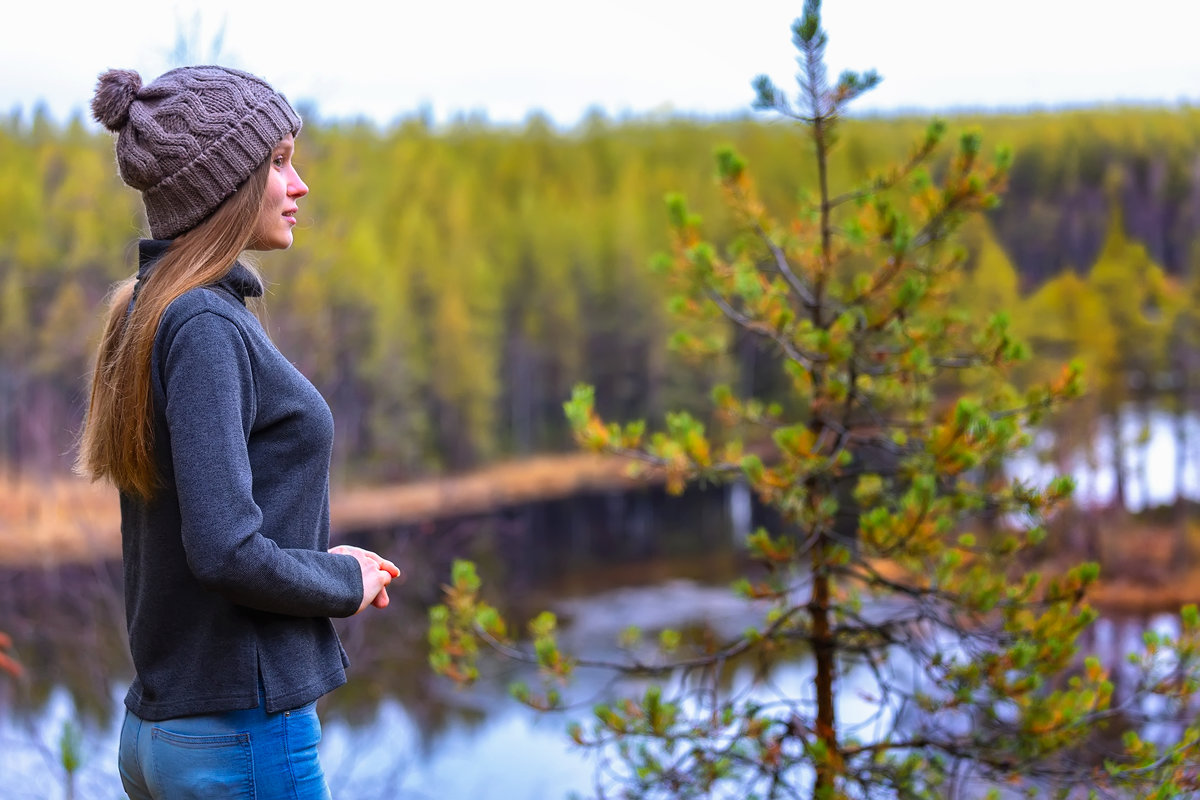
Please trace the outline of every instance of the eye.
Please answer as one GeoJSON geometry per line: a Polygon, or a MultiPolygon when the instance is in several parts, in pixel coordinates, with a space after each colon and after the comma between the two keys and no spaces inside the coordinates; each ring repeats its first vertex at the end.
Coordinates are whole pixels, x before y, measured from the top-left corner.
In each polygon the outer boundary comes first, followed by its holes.
{"type": "Polygon", "coordinates": [[[278,168],[282,168],[286,162],[286,156],[282,155],[275,155],[272,160],[273,165],[278,168]]]}

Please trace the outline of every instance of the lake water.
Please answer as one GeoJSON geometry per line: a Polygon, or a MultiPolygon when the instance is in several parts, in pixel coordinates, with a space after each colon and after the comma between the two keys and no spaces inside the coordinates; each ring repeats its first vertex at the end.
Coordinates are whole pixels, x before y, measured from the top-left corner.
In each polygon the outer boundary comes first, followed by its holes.
{"type": "MultiPolygon", "coordinates": [[[[454,557],[475,559],[485,580],[485,594],[515,622],[547,607],[559,614],[566,646],[585,644],[592,655],[604,655],[627,626],[703,629],[720,638],[736,635],[757,617],[726,588],[743,566],[737,534],[761,514],[743,493],[710,490],[673,498],[648,490],[581,497],[530,506],[495,516],[359,534],[353,541],[393,557],[409,574],[387,610],[336,622],[352,662],[350,682],[320,703],[324,729],[321,756],[335,797],[463,800],[482,797],[559,800],[575,792],[588,794],[596,765],[589,754],[571,746],[565,732],[569,719],[585,719],[604,689],[604,676],[581,671],[573,696],[585,700],[570,715],[534,715],[507,696],[508,683],[525,675],[513,664],[488,661],[478,686],[462,693],[429,672],[425,641],[427,608],[437,601],[454,557]]],[[[118,563],[38,571],[0,571],[0,629],[11,633],[29,677],[16,683],[0,678],[0,797],[54,800],[71,796],[59,754],[64,730],[78,730],[82,763],[73,780],[74,798],[123,798],[115,767],[116,744],[129,674],[118,563]]],[[[1097,625],[1093,646],[1113,659],[1129,649],[1152,619],[1097,625]]],[[[784,691],[802,693],[812,684],[808,662],[778,664],[771,682],[784,691]]],[[[842,721],[865,719],[875,710],[853,691],[854,670],[843,677],[842,721]]]]}
{"type": "MultiPolygon", "coordinates": [[[[425,642],[427,608],[437,601],[454,557],[468,557],[478,562],[489,599],[517,621],[552,605],[562,618],[566,638],[611,643],[625,626],[743,626],[746,612],[726,588],[739,567],[739,550],[731,534],[729,501],[723,492],[691,493],[684,500],[649,491],[629,494],[607,494],[539,504],[497,516],[359,534],[353,541],[393,557],[409,574],[405,584],[392,592],[392,607],[336,623],[352,662],[349,683],[320,702],[324,733],[321,756],[336,798],[560,798],[589,788],[593,765],[586,754],[568,745],[565,716],[535,716],[508,698],[507,687],[518,671],[511,665],[490,663],[476,688],[463,693],[430,673],[425,642]]],[[[73,779],[74,798],[123,798],[115,766],[116,744],[131,667],[127,655],[118,563],[108,563],[46,571],[0,571],[0,629],[10,633],[28,676],[19,682],[0,679],[0,797],[43,800],[68,797],[68,781],[59,756],[64,729],[79,732],[81,764],[73,779]]],[[[732,507],[744,515],[744,502],[732,507]]]]}
{"type": "MultiPolygon", "coordinates": [[[[1132,512],[1173,503],[1177,496],[1200,502],[1200,415],[1193,412],[1180,417],[1160,408],[1129,405],[1123,408],[1116,427],[1105,421],[1095,433],[1089,451],[1076,453],[1067,460],[1066,467],[1076,480],[1075,501],[1083,507],[1103,507],[1113,501],[1117,480],[1115,465],[1114,434],[1119,434],[1122,447],[1124,471],[1127,477],[1126,506],[1132,512]]],[[[1058,467],[1028,454],[1013,461],[1010,467],[1015,474],[1044,483],[1058,473],[1058,467]]],[[[1038,438],[1038,446],[1048,447],[1050,443],[1047,435],[1038,438]]]]}

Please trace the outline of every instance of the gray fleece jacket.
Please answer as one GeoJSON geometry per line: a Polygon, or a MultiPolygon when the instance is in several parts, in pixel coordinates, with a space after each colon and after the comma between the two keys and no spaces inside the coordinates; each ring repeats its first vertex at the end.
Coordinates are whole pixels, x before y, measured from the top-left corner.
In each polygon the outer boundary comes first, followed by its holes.
{"type": "MultiPolygon", "coordinates": [[[[122,493],[121,502],[126,617],[136,675],[124,701],[131,711],[146,720],[257,707],[260,675],[269,713],[302,706],[345,682],[347,659],[329,618],[354,614],[363,592],[360,568],[352,556],[329,554],[328,478],[333,436],[333,417],[320,394],[271,342],[243,299],[263,292],[258,280],[239,263],[219,284],[190,291],[169,305],[158,328],[152,358],[152,390],[157,465],[164,484],[149,503],[122,493]]],[[[146,275],[170,242],[145,240],[141,243],[139,276],[146,275]]]]}

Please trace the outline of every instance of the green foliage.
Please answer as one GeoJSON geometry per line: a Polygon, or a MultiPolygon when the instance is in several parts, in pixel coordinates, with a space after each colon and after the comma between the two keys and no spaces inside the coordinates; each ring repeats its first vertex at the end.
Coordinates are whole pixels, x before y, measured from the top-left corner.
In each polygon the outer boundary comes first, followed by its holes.
{"type": "Polygon", "coordinates": [[[65,775],[65,789],[66,797],[70,800],[75,797],[75,776],[83,762],[82,745],[82,732],[78,724],[72,720],[68,720],[63,723],[58,743],[58,753],[59,761],[65,775]]]}
{"type": "Polygon", "coordinates": [[[452,568],[451,584],[443,588],[446,602],[430,609],[428,639],[430,647],[430,664],[434,671],[461,683],[469,683],[478,679],[479,674],[477,666],[478,648],[477,629],[497,641],[504,641],[505,624],[495,609],[478,599],[480,582],[473,564],[463,561],[456,561],[452,568]]]}
{"type": "Polygon", "coordinates": [[[1196,766],[1200,759],[1200,718],[1197,714],[1197,704],[1200,699],[1200,613],[1193,604],[1181,609],[1179,633],[1173,637],[1148,630],[1144,635],[1145,651],[1129,657],[1139,677],[1138,692],[1162,704],[1163,709],[1152,719],[1141,709],[1131,709],[1131,724],[1122,737],[1124,751],[1108,760],[1099,786],[1104,789],[1147,798],[1170,798],[1190,796],[1200,789],[1200,780],[1196,766]],[[1145,726],[1151,722],[1160,734],[1147,731],[1145,726]]]}
{"type": "Polygon", "coordinates": [[[69,775],[73,775],[80,768],[82,761],[82,733],[76,723],[68,720],[63,724],[59,738],[58,747],[60,762],[65,772],[69,775]]]}
{"type": "MultiPolygon", "coordinates": [[[[724,383],[713,389],[715,429],[690,412],[670,412],[653,434],[602,419],[591,386],[578,386],[564,410],[580,445],[627,455],[660,472],[674,492],[691,482],[742,478],[778,513],[782,526],[751,533],[746,546],[758,569],[734,585],[736,593],[762,610],[761,622],[728,642],[691,643],[665,630],[651,659],[641,630],[624,634],[625,662],[593,662],[561,653],[552,614],[533,620],[529,645],[503,645],[504,654],[538,664],[544,679],[567,680],[574,666],[604,667],[632,677],[659,676],[595,707],[590,724],[570,727],[573,740],[602,754],[602,796],[611,787],[630,797],[936,797],[962,769],[1033,792],[1092,781],[1133,789],[1192,781],[1193,731],[1161,750],[1129,735],[1120,759],[1095,772],[1072,754],[1112,713],[1114,684],[1094,658],[1080,662],[1077,638],[1096,618],[1085,597],[1099,570],[1091,562],[1045,576],[1030,568],[1051,516],[1069,500],[1074,481],[1059,477],[1040,487],[1006,475],[1004,464],[1029,448],[1033,428],[1082,391],[1079,364],[1053,370],[1031,363],[1005,306],[1019,301],[1016,275],[980,214],[996,207],[1012,161],[1006,149],[988,157],[978,131],[964,132],[949,157],[939,153],[946,127],[935,122],[904,159],[840,195],[827,187],[829,161],[847,102],[879,80],[873,73],[826,82],[818,1],[810,0],[793,30],[802,70],[799,95],[791,101],[766,78],[756,79],[757,106],[799,120],[812,142],[819,186],[777,218],[732,148],[717,151],[718,177],[735,228],[712,239],[681,193],[667,196],[670,253],[654,261],[675,294],[670,307],[683,322],[679,348],[709,354],[723,341],[693,333],[714,318],[771,349],[785,390],[776,398],[744,397],[724,383]],[[855,668],[872,676],[864,693],[879,710],[869,728],[849,724],[838,712],[843,679],[855,668]],[[788,694],[770,685],[771,664],[799,657],[813,665],[811,691],[788,694]],[[736,678],[739,657],[759,665],[749,683],[736,678]],[[957,238],[973,239],[973,262],[956,243],[957,238]]],[[[1188,609],[1179,640],[1150,639],[1141,674],[1160,677],[1142,688],[1191,700],[1195,692],[1196,612],[1188,609]]],[[[1146,294],[1116,301],[1120,281],[1100,269],[1089,278],[1105,308],[1140,310],[1151,296],[1160,309],[1171,292],[1159,269],[1111,236],[1101,262],[1141,262],[1146,294]]],[[[559,694],[530,704],[558,708],[559,694]]]]}
{"type": "MultiPolygon", "coordinates": [[[[671,232],[706,225],[691,252],[698,270],[727,270],[736,299],[778,333],[812,321],[789,303],[786,276],[760,274],[764,245],[754,228],[767,208],[789,208],[767,233],[787,251],[808,242],[819,203],[792,204],[819,187],[818,170],[785,128],[754,119],[610,121],[597,114],[573,131],[555,131],[541,122],[506,130],[465,122],[438,130],[416,117],[387,128],[310,120],[298,144],[299,165],[310,186],[294,248],[261,259],[270,284],[267,321],[278,344],[328,397],[339,425],[335,467],[341,478],[397,479],[472,466],[495,458],[568,447],[572,433],[557,411],[561,400],[580,379],[600,388],[597,405],[607,417],[662,422],[667,409],[687,410],[713,429],[702,400],[718,382],[742,386],[741,368],[727,350],[734,325],[695,280],[668,305],[669,256],[657,273],[641,268],[654,252],[670,247],[671,232]],[[715,150],[722,188],[734,201],[754,169],[754,191],[722,212],[707,164],[715,150]],[[671,325],[679,331],[673,356],[657,346],[671,325]],[[661,201],[674,191],[672,225],[661,226],[661,201]]],[[[982,318],[1010,308],[1014,338],[1028,340],[1041,358],[1014,371],[1016,383],[1035,383],[1066,359],[1082,358],[1099,399],[1085,409],[1092,421],[1188,370],[1190,289],[1178,277],[1190,273],[1194,228],[1186,224],[1200,111],[1121,110],[955,118],[973,131],[951,145],[948,122],[905,118],[837,119],[825,165],[829,185],[851,187],[835,214],[840,244],[881,254],[904,251],[956,167],[991,159],[1007,174],[1006,202],[958,229],[967,261],[962,281],[946,290],[966,315],[982,318]],[[1011,141],[1018,156],[988,144],[1011,141]],[[913,200],[883,196],[889,188],[913,200]]],[[[97,309],[111,282],[134,271],[130,245],[141,225],[140,200],[115,176],[111,138],[74,120],[61,126],[37,113],[0,118],[0,440],[0,459],[31,469],[62,470],[83,411],[78,397],[100,324],[97,309]]],[[[827,287],[844,299],[875,293],[871,272],[838,258],[839,279],[827,287]]],[[[843,76],[827,89],[843,103],[878,79],[869,73],[843,76]]],[[[767,81],[768,103],[796,112],[803,104],[767,81]]],[[[818,324],[796,346],[839,346],[818,324]]],[[[910,302],[929,290],[920,281],[901,281],[910,302]]],[[[998,191],[978,202],[993,206],[998,191]]]]}

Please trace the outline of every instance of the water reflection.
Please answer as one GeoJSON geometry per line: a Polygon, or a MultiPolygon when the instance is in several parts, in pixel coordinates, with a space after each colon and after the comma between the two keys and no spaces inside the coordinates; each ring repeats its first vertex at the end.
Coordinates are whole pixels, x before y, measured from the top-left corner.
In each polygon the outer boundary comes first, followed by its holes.
{"type": "MultiPolygon", "coordinates": [[[[684,630],[693,638],[729,639],[758,618],[726,588],[744,566],[730,525],[730,498],[717,489],[672,499],[656,491],[588,496],[513,509],[496,516],[357,533],[354,542],[387,554],[404,566],[408,577],[387,612],[336,622],[352,662],[350,683],[322,700],[322,757],[337,798],[470,798],[488,796],[555,800],[590,789],[595,766],[590,755],[571,748],[564,733],[569,718],[583,718],[608,687],[608,675],[582,670],[572,695],[580,704],[568,715],[532,716],[506,696],[510,681],[527,677],[517,665],[488,661],[477,689],[465,694],[434,678],[427,666],[426,614],[457,556],[477,561],[490,598],[512,620],[523,620],[547,606],[559,613],[566,645],[601,657],[614,654],[619,633],[632,623],[651,633],[666,626],[684,630]]],[[[66,798],[68,780],[57,755],[64,726],[76,725],[82,734],[83,766],[74,778],[75,798],[121,798],[114,761],[123,696],[131,673],[125,639],[119,563],[57,569],[0,572],[0,630],[10,631],[28,676],[16,684],[0,681],[0,770],[5,798],[66,798]]],[[[1097,624],[1085,646],[1115,664],[1136,644],[1148,619],[1097,624]]],[[[887,724],[893,710],[880,708],[856,688],[860,673],[851,668],[845,675],[839,715],[846,723],[887,724]]],[[[801,655],[770,668],[763,690],[800,698],[812,689],[808,657],[801,655]]],[[[726,686],[743,686],[764,676],[759,664],[740,664],[722,677],[726,686]]]]}
{"type": "MultiPolygon", "coordinates": [[[[684,500],[650,490],[631,493],[607,493],[527,506],[493,516],[355,534],[352,541],[385,553],[404,566],[408,577],[387,612],[336,622],[352,662],[351,681],[320,703],[325,732],[322,754],[336,796],[369,798],[564,797],[571,790],[587,790],[591,771],[585,755],[567,748],[564,717],[533,718],[507,698],[507,686],[517,673],[512,665],[496,665],[483,676],[479,690],[461,694],[433,676],[427,667],[426,608],[438,601],[453,558],[468,557],[478,562],[492,601],[513,619],[525,619],[557,598],[569,598],[561,610],[568,635],[607,636],[587,628],[589,611],[613,604],[624,626],[646,617],[649,627],[670,621],[670,609],[691,613],[719,618],[721,610],[696,599],[726,595],[704,587],[727,584],[737,569],[738,554],[728,530],[726,496],[720,491],[691,494],[684,500]],[[670,585],[660,600],[629,604],[605,592],[659,584],[668,577],[688,582],[670,585]]],[[[28,670],[21,682],[0,682],[0,775],[5,776],[5,798],[67,797],[67,778],[58,755],[63,727],[74,724],[82,734],[83,765],[73,779],[76,798],[121,797],[114,759],[123,698],[130,677],[118,562],[48,570],[0,570],[0,629],[12,633],[16,654],[28,670]]]]}

